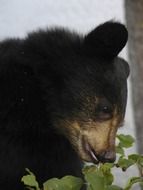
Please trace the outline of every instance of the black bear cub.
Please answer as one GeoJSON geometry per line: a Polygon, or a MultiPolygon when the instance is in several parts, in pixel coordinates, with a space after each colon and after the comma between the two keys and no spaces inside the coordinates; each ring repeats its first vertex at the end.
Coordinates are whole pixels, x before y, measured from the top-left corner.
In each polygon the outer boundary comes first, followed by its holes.
{"type": "Polygon", "coordinates": [[[94,162],[96,164],[100,162],[113,162],[115,159],[115,138],[117,130],[124,120],[127,96],[127,78],[129,74],[129,68],[127,62],[117,56],[127,42],[128,34],[126,28],[120,23],[111,21],[100,25],[85,36],[68,30],[63,28],[55,28],[31,33],[22,39],[9,39],[3,40],[0,44],[0,188],[3,190],[20,190],[24,189],[23,185],[20,181],[25,172],[25,167],[34,172],[41,184],[49,178],[56,177],[61,177],[67,175],[82,176],[81,171],[82,161],[94,162]]]}

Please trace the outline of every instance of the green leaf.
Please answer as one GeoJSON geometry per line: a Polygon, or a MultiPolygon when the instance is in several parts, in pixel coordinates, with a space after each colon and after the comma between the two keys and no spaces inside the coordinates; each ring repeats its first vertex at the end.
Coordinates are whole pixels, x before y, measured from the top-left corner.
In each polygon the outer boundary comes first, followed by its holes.
{"type": "Polygon", "coordinates": [[[128,159],[133,160],[135,161],[133,162],[138,162],[138,160],[142,157],[138,154],[132,154],[128,156],[128,159]]]}
{"type": "Polygon", "coordinates": [[[125,153],[124,149],[120,146],[118,146],[120,145],[116,146],[116,153],[117,153],[123,156],[125,155],[125,153]]]}
{"type": "Polygon", "coordinates": [[[98,167],[95,165],[91,165],[89,166],[85,166],[82,170],[82,172],[85,176],[86,173],[97,172],[98,171],[98,167]]]}
{"type": "Polygon", "coordinates": [[[105,174],[105,172],[109,172],[111,169],[112,167],[113,169],[114,165],[113,163],[104,163],[106,164],[102,164],[100,167],[100,171],[101,169],[105,174]]]}
{"type": "Polygon", "coordinates": [[[67,186],[67,190],[80,190],[83,184],[83,180],[80,178],[72,176],[66,176],[64,177],[60,180],[61,185],[62,184],[64,185],[62,186],[67,186]]]}
{"type": "Polygon", "coordinates": [[[106,164],[102,164],[100,167],[101,172],[102,171],[104,178],[106,186],[107,185],[111,185],[113,182],[114,178],[111,172],[111,168],[115,165],[112,163],[104,163],[106,164]]]}
{"type": "Polygon", "coordinates": [[[128,180],[127,184],[124,189],[124,190],[128,190],[131,189],[132,186],[136,183],[143,183],[143,179],[140,177],[132,177],[132,178],[128,180]]]}
{"type": "Polygon", "coordinates": [[[40,190],[38,182],[37,183],[36,178],[34,174],[28,169],[25,170],[30,174],[23,176],[21,180],[24,184],[25,185],[29,187],[33,187],[37,189],[35,190],[40,190]]]}
{"type": "Polygon", "coordinates": [[[105,188],[104,177],[96,174],[87,174],[85,177],[86,180],[91,188],[91,189],[96,190],[104,190],[105,188]]]}
{"type": "Polygon", "coordinates": [[[115,185],[109,185],[111,186],[107,186],[106,189],[107,190],[124,190],[120,187],[115,185]]]}
{"type": "Polygon", "coordinates": [[[142,167],[143,167],[143,157],[141,155],[140,158],[138,160],[138,165],[142,167]]]}
{"type": "Polygon", "coordinates": [[[104,175],[105,184],[107,185],[112,185],[113,181],[114,181],[114,177],[112,173],[107,173],[105,174],[104,175]]]}
{"type": "Polygon", "coordinates": [[[88,190],[105,190],[105,182],[104,177],[102,172],[100,171],[95,167],[91,166],[91,167],[86,168],[84,173],[85,177],[85,179],[87,182],[88,186],[88,190]]]}
{"type": "Polygon", "coordinates": [[[119,140],[120,141],[119,146],[122,147],[128,148],[133,146],[134,141],[135,141],[133,137],[129,135],[125,135],[122,134],[118,135],[117,136],[117,137],[119,140]]]}
{"type": "Polygon", "coordinates": [[[44,190],[80,190],[83,184],[83,180],[80,178],[72,176],[66,176],[60,179],[56,178],[53,178],[47,181],[43,184],[44,190]]]}
{"type": "Polygon", "coordinates": [[[117,164],[118,164],[118,166],[122,168],[124,171],[135,163],[134,160],[128,159],[121,157],[120,157],[117,164]]]}
{"type": "Polygon", "coordinates": [[[50,179],[43,184],[43,186],[44,190],[66,190],[66,187],[64,187],[60,184],[60,180],[57,178],[53,178],[51,179],[50,179]]]}

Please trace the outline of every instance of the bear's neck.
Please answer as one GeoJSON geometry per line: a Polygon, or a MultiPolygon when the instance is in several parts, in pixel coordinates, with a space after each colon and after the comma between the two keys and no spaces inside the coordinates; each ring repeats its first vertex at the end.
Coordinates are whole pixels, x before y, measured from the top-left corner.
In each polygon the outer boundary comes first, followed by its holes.
{"type": "MultiPolygon", "coordinates": [[[[31,131],[27,132],[20,137],[20,136],[13,135],[13,138],[10,133],[8,138],[8,136],[2,136],[0,142],[4,143],[7,148],[7,151],[12,152],[10,160],[14,160],[13,167],[16,167],[14,162],[19,163],[19,164],[24,166],[22,170],[23,172],[25,168],[29,168],[36,175],[38,180],[42,182],[43,182],[50,178],[55,177],[62,177],[66,175],[72,175],[82,177],[81,170],[82,165],[81,161],[78,156],[69,142],[63,135],[57,134],[52,131],[52,130],[47,132],[43,133],[40,132],[35,134],[35,133],[31,131]]],[[[1,150],[1,145],[0,148],[1,150]]]]}
{"type": "Polygon", "coordinates": [[[40,160],[45,160],[45,164],[43,161],[42,165],[46,167],[44,169],[46,173],[45,174],[45,178],[44,175],[41,179],[42,174],[40,174],[38,175],[41,180],[39,181],[43,181],[48,179],[49,178],[56,177],[60,178],[66,175],[71,175],[75,176],[82,177],[81,171],[82,167],[82,163],[77,154],[67,139],[63,136],[59,134],[51,133],[49,134],[48,132],[48,135],[40,139],[40,141],[38,144],[39,147],[36,150],[36,151],[38,155],[40,151],[41,152],[41,156],[43,156],[43,159],[40,160]],[[44,146],[44,150],[43,148],[44,146]]]}

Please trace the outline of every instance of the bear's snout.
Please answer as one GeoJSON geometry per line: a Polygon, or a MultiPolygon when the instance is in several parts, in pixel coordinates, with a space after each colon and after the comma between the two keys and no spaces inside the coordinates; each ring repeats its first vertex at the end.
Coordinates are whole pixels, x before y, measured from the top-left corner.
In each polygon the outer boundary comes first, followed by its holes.
{"type": "Polygon", "coordinates": [[[92,162],[96,164],[100,163],[98,162],[104,163],[109,162],[111,163],[115,161],[116,159],[116,155],[115,150],[111,149],[113,150],[105,150],[97,153],[96,150],[95,151],[89,143],[84,143],[84,149],[89,156],[92,162]]]}
{"type": "Polygon", "coordinates": [[[103,163],[108,162],[112,162],[110,163],[115,162],[116,158],[116,154],[115,151],[111,150],[107,150],[105,151],[104,151],[101,153],[97,155],[96,156],[99,161],[103,163]]]}

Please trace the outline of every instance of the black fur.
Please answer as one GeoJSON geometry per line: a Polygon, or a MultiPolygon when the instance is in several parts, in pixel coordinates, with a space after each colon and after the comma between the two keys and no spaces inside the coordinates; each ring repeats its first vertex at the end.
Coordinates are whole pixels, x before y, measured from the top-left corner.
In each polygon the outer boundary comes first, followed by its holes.
{"type": "Polygon", "coordinates": [[[124,26],[118,23],[109,22],[100,26],[84,37],[76,33],[63,29],[57,29],[43,30],[29,34],[25,39],[9,39],[5,40],[0,43],[0,188],[3,190],[23,190],[20,181],[25,172],[25,167],[33,171],[41,183],[49,178],[56,177],[61,177],[65,175],[70,175],[81,176],[81,168],[82,164],[77,154],[72,147],[69,141],[59,129],[55,125],[56,120],[71,118],[75,118],[83,121],[89,118],[96,119],[96,114],[93,106],[85,107],[85,97],[91,98],[95,96],[104,97],[112,104],[118,106],[119,113],[124,117],[127,93],[126,80],[129,73],[129,68],[125,61],[116,57],[117,55],[125,45],[127,40],[127,32],[124,26]]]}

